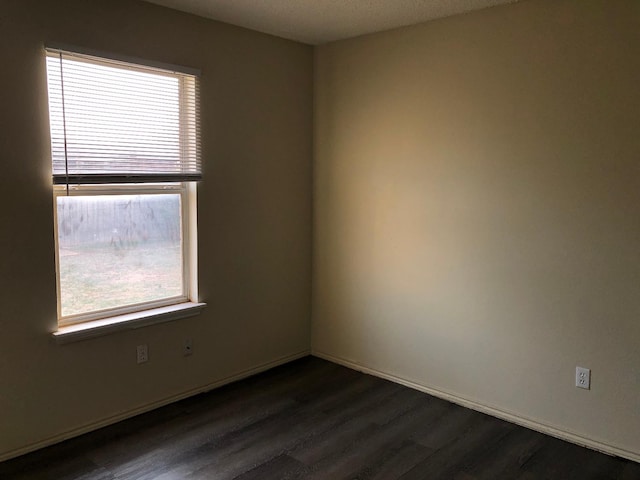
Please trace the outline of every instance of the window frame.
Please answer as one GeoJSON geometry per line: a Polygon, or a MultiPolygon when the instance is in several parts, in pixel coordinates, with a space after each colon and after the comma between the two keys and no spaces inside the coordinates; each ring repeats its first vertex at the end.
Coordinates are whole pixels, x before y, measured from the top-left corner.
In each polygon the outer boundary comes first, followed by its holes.
{"type": "MultiPolygon", "coordinates": [[[[135,178],[130,178],[126,175],[71,179],[66,172],[66,183],[60,181],[60,174],[54,174],[52,183],[57,310],[57,330],[54,334],[59,344],[99,335],[123,328],[131,328],[196,315],[206,305],[198,302],[197,261],[197,183],[201,178],[201,169],[197,174],[189,173],[159,177],[139,175],[135,178]],[[63,316],[62,309],[60,255],[58,224],[58,196],[130,195],[163,194],[172,193],[180,195],[180,212],[182,283],[182,293],[177,296],[63,316]]],[[[199,70],[129,57],[62,45],[46,45],[44,51],[45,63],[51,56],[52,50],[82,58],[88,63],[106,64],[114,62],[124,64],[133,70],[158,70],[159,75],[181,74],[193,77],[194,85],[194,101],[195,141],[187,148],[194,149],[189,153],[196,155],[196,166],[200,169],[199,102],[199,70]]],[[[188,113],[182,110],[182,92],[179,127],[182,135],[188,113]]],[[[184,79],[179,76],[179,89],[185,88],[184,79]]],[[[47,72],[47,89],[49,92],[51,78],[47,72]]],[[[50,150],[50,164],[53,169],[53,151],[50,150]]],[[[49,115],[50,126],[52,120],[49,115]]]]}

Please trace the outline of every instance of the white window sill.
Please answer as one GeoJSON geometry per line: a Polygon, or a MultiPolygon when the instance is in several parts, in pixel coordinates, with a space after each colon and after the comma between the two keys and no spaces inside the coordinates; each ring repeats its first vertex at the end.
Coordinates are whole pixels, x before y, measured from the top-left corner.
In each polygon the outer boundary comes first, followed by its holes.
{"type": "Polygon", "coordinates": [[[61,327],[52,334],[55,340],[59,344],[69,343],[110,334],[115,332],[142,327],[197,315],[206,307],[205,303],[184,302],[179,304],[132,313],[61,327]]]}

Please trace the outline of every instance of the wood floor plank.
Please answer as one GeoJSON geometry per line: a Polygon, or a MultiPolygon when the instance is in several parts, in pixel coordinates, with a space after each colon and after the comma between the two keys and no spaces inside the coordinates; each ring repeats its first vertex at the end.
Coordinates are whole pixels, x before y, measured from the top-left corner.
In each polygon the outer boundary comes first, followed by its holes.
{"type": "Polygon", "coordinates": [[[361,480],[379,480],[394,479],[398,478],[433,453],[430,449],[414,442],[414,441],[405,439],[398,445],[391,446],[379,457],[366,466],[360,471],[355,474],[353,478],[361,480]]]}
{"type": "Polygon", "coordinates": [[[466,428],[460,430],[458,436],[405,474],[399,477],[404,480],[422,480],[426,478],[452,478],[458,473],[464,471],[466,467],[486,455],[489,450],[504,436],[515,427],[497,419],[480,414],[470,418],[466,428]]]}
{"type": "Polygon", "coordinates": [[[608,463],[611,457],[591,451],[581,447],[550,437],[546,437],[542,448],[523,465],[522,470],[538,477],[550,480],[563,480],[596,478],[602,480],[609,480],[617,476],[621,466],[608,463]],[[615,467],[615,471],[609,472],[601,471],[608,466],[615,467]]]}
{"type": "Polygon", "coordinates": [[[469,428],[470,424],[477,418],[476,412],[449,403],[449,407],[446,415],[442,415],[439,419],[427,428],[423,429],[412,434],[412,438],[419,443],[434,450],[438,450],[453,441],[459,436],[461,432],[469,428]]]}
{"type": "Polygon", "coordinates": [[[269,479],[294,480],[303,478],[307,470],[304,464],[287,455],[280,455],[234,478],[234,480],[260,480],[269,479]]]}
{"type": "Polygon", "coordinates": [[[98,466],[83,456],[69,457],[43,465],[41,462],[31,462],[23,464],[22,466],[14,469],[6,469],[0,468],[0,479],[5,480],[112,480],[113,476],[111,472],[103,468],[98,466]]]}
{"type": "Polygon", "coordinates": [[[424,399],[412,396],[401,396],[403,392],[385,382],[368,395],[355,400],[343,408],[325,411],[328,417],[334,419],[334,424],[331,429],[297,444],[291,451],[292,456],[307,464],[312,465],[350,445],[360,442],[374,431],[378,429],[377,425],[384,424],[414,408],[424,403],[424,399]]]}
{"type": "MultiPolygon", "coordinates": [[[[208,421],[191,422],[188,427],[168,435],[160,441],[152,435],[146,435],[142,433],[133,433],[130,441],[125,442],[129,449],[117,456],[110,457],[102,464],[113,470],[117,478],[133,478],[142,470],[151,469],[155,472],[173,468],[176,464],[201,455],[213,446],[242,435],[244,430],[265,420],[288,411],[294,403],[291,399],[282,398],[265,404],[241,403],[232,409],[213,407],[215,415],[206,415],[208,421]],[[138,442],[140,446],[134,449],[134,442],[138,442]],[[149,444],[145,443],[148,438],[149,444]]],[[[101,457],[94,454],[88,454],[93,458],[104,458],[104,451],[101,457]]]]}
{"type": "Polygon", "coordinates": [[[635,463],[626,461],[619,458],[617,460],[622,464],[620,468],[620,473],[618,476],[617,480],[640,480],[640,463],[635,463]]]}
{"type": "Polygon", "coordinates": [[[341,450],[323,459],[319,462],[311,466],[312,471],[306,478],[311,479],[334,478],[357,478],[358,473],[379,459],[387,451],[421,425],[433,420],[433,413],[430,409],[429,402],[425,402],[421,405],[417,405],[410,410],[404,411],[384,424],[373,424],[370,433],[358,441],[346,446],[341,450]]]}
{"type": "Polygon", "coordinates": [[[523,428],[515,428],[493,445],[495,446],[483,456],[476,457],[475,461],[461,468],[472,480],[492,480],[496,479],[507,480],[514,480],[522,475],[522,466],[543,446],[545,435],[523,428]]]}
{"type": "MultiPolygon", "coordinates": [[[[337,405],[352,403],[355,398],[367,398],[358,387],[358,383],[369,384],[371,379],[359,374],[348,382],[331,380],[326,382],[323,389],[314,388],[314,396],[306,398],[298,398],[297,408],[291,408],[248,426],[240,431],[221,437],[213,445],[205,444],[195,452],[188,452],[185,458],[175,459],[173,468],[162,474],[168,478],[180,475],[186,478],[208,477],[214,475],[218,478],[232,478],[246,470],[248,457],[255,463],[267,461],[272,457],[292,449],[294,445],[305,442],[310,438],[331,430],[339,421],[324,413],[325,408],[331,409],[337,405]],[[202,448],[216,450],[214,455],[202,455],[202,448]]],[[[313,384],[317,387],[317,381],[313,384]]]]}

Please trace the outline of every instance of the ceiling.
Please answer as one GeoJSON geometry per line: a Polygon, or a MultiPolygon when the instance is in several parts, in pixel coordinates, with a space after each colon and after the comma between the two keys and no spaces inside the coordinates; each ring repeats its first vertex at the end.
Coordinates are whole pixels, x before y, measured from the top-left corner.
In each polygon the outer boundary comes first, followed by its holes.
{"type": "Polygon", "coordinates": [[[186,12],[309,44],[315,45],[408,25],[497,5],[511,3],[518,0],[145,0],[150,2],[186,12]]]}

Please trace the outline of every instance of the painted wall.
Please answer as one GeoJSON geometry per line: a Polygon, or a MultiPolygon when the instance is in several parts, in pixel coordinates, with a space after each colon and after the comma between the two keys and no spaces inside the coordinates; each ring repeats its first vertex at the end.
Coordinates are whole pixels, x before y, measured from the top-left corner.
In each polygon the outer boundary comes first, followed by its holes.
{"type": "Polygon", "coordinates": [[[316,50],[315,79],[314,252],[312,347],[316,354],[365,368],[589,439],[640,460],[640,3],[635,0],[533,0],[322,46],[316,50]],[[592,388],[589,392],[574,387],[575,365],[592,368],[592,388]]]}
{"type": "Polygon", "coordinates": [[[311,47],[130,0],[69,1],[3,0],[0,12],[0,225],[0,306],[0,459],[74,430],[198,389],[239,373],[309,350],[313,51],[311,47]],[[202,136],[205,178],[198,193],[200,299],[209,305],[200,316],[62,346],[56,345],[49,334],[56,329],[56,309],[53,216],[44,43],[51,41],[197,68],[202,70],[201,89],[202,136]],[[148,343],[150,362],[136,365],[135,346],[148,343]],[[194,338],[194,356],[181,357],[182,340],[187,337],[194,338]]]}

